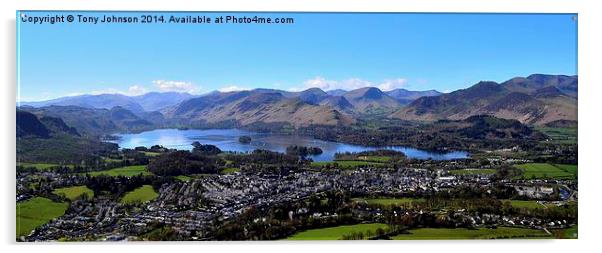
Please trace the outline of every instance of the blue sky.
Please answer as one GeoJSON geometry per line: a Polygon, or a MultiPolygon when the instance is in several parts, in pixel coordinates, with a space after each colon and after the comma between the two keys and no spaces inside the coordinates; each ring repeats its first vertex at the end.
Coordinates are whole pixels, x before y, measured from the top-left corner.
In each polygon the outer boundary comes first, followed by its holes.
{"type": "MultiPolygon", "coordinates": [[[[108,93],[140,94],[150,91],[187,91],[199,94],[216,90],[235,90],[261,87],[294,90],[316,87],[327,89],[344,88],[348,89],[370,85],[384,89],[403,88],[414,90],[436,89],[440,91],[451,91],[469,86],[481,80],[502,81],[515,77],[538,73],[576,75],[577,26],[571,14],[538,15],[532,14],[393,14],[241,13],[177,13],[176,16],[203,15],[214,17],[227,15],[273,17],[294,17],[295,24],[37,24],[18,22],[18,33],[20,98],[24,101],[42,100],[66,95],[108,93]]],[[[139,16],[146,13],[84,13],[62,13],[102,17],[106,14],[139,16]]],[[[26,12],[30,16],[44,16],[50,13],[26,12]]],[[[153,13],[168,18],[174,13],[153,13]]]]}

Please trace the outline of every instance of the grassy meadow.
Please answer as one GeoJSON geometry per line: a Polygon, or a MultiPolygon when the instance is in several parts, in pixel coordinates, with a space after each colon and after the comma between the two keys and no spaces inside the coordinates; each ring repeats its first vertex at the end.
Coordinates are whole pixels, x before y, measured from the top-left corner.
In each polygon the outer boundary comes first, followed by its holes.
{"type": "Polygon", "coordinates": [[[349,160],[338,160],[336,161],[328,161],[312,162],[311,165],[313,167],[322,167],[322,166],[338,164],[339,169],[340,168],[347,169],[351,169],[360,166],[373,165],[377,166],[382,165],[384,164],[380,162],[365,161],[349,160]]]}
{"type": "Polygon", "coordinates": [[[158,197],[158,193],[155,191],[151,185],[144,185],[136,189],[125,194],[125,195],[120,201],[120,202],[125,204],[144,203],[144,202],[152,200],[158,197]]]}
{"type": "Polygon", "coordinates": [[[22,236],[27,235],[35,228],[47,223],[51,220],[64,214],[68,207],[67,203],[54,202],[49,199],[40,197],[36,197],[16,204],[16,236],[22,236]]]}
{"type": "Polygon", "coordinates": [[[531,200],[506,200],[503,202],[510,202],[510,204],[512,207],[519,208],[523,208],[534,209],[541,208],[545,208],[547,207],[543,205],[538,203],[537,201],[531,200]]]}
{"type": "Polygon", "coordinates": [[[355,232],[361,232],[365,233],[369,231],[375,232],[378,228],[386,229],[388,225],[380,223],[373,223],[367,224],[346,225],[334,227],[315,229],[308,230],[297,233],[287,238],[287,240],[338,240],[342,238],[344,234],[349,234],[355,232]]]}
{"type": "Polygon", "coordinates": [[[134,165],[136,166],[131,166],[121,167],[109,170],[101,171],[96,171],[88,173],[92,176],[104,175],[111,176],[123,176],[130,177],[142,174],[143,175],[150,175],[151,173],[146,170],[146,166],[142,165],[134,165]]]}
{"type": "Polygon", "coordinates": [[[528,163],[514,166],[523,171],[523,174],[517,178],[522,178],[529,179],[534,178],[543,179],[547,178],[560,179],[574,179],[577,174],[577,165],[563,165],[559,164],[537,163],[528,163]]]}
{"type": "Polygon", "coordinates": [[[565,128],[545,127],[540,127],[535,129],[541,132],[542,132],[550,137],[551,141],[551,142],[561,144],[576,144],[578,140],[578,129],[576,128],[565,128]]]}
{"type": "Polygon", "coordinates": [[[424,202],[424,199],[416,198],[354,198],[353,201],[358,202],[366,202],[369,204],[391,205],[399,205],[410,204],[415,203],[424,202]]]}
{"type": "Polygon", "coordinates": [[[236,172],[240,172],[240,169],[238,168],[226,168],[222,170],[221,169],[221,174],[232,174],[236,172]]]}
{"type": "Polygon", "coordinates": [[[553,238],[542,230],[522,228],[504,227],[500,227],[495,229],[483,228],[472,229],[460,228],[453,229],[447,228],[423,228],[413,229],[409,231],[409,234],[401,234],[393,237],[394,240],[447,240],[470,239],[499,239],[522,238],[553,238]]]}
{"type": "MultiPolygon", "coordinates": [[[[34,167],[39,170],[44,170],[54,168],[61,166],[62,165],[57,164],[47,163],[33,163],[21,162],[17,164],[24,167],[34,167]]],[[[71,168],[73,168],[73,165],[63,165],[71,168]]]]}
{"type": "Polygon", "coordinates": [[[494,169],[463,169],[459,170],[450,170],[449,173],[453,175],[491,175],[496,173],[496,170],[494,169]]]}
{"type": "Polygon", "coordinates": [[[94,193],[92,190],[85,186],[73,186],[71,187],[59,188],[54,190],[53,193],[57,195],[63,196],[71,200],[74,200],[85,194],[90,198],[90,199],[94,197],[94,193]]]}

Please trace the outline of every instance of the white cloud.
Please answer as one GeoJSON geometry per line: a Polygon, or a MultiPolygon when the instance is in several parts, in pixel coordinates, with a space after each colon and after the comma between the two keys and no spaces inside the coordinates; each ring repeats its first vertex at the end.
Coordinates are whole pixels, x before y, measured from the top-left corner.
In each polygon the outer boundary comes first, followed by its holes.
{"type": "Polygon", "coordinates": [[[165,92],[169,92],[171,91],[176,92],[180,92],[197,93],[200,91],[200,87],[195,86],[192,82],[176,81],[160,80],[156,80],[152,82],[160,91],[165,92]]]}
{"type": "Polygon", "coordinates": [[[86,94],[94,95],[109,94],[121,94],[125,95],[126,93],[126,92],[118,90],[119,89],[111,88],[104,88],[106,89],[98,90],[94,90],[86,94]]]}
{"type": "Polygon", "coordinates": [[[402,78],[398,78],[396,79],[387,79],[377,86],[378,88],[384,91],[388,91],[401,88],[406,86],[407,82],[407,80],[402,78]]]}
{"type": "Polygon", "coordinates": [[[146,93],[147,93],[146,87],[145,89],[144,87],[137,85],[133,85],[128,88],[128,94],[132,96],[142,95],[146,93]]]}
{"type": "Polygon", "coordinates": [[[223,88],[218,89],[218,91],[223,92],[241,91],[246,90],[250,90],[247,88],[241,87],[234,85],[230,85],[232,86],[221,87],[223,88]]]}
{"type": "MultiPolygon", "coordinates": [[[[134,85],[129,87],[128,87],[127,91],[125,91],[113,88],[107,88],[99,90],[94,90],[86,94],[94,95],[109,94],[119,94],[129,96],[135,96],[144,94],[148,92],[146,88],[142,86],[138,85],[134,85]]],[[[67,95],[70,96],[84,95],[84,93],[71,93],[67,95]]]]}
{"type": "Polygon", "coordinates": [[[348,90],[360,88],[362,87],[373,86],[371,82],[357,78],[351,78],[346,80],[340,81],[332,80],[328,80],[322,77],[318,76],[313,79],[308,80],[303,83],[303,87],[296,90],[302,90],[312,88],[319,88],[323,90],[327,90],[342,89],[348,90]]]}
{"type": "Polygon", "coordinates": [[[298,91],[316,87],[325,90],[331,90],[338,89],[351,90],[366,87],[376,87],[384,91],[388,91],[406,86],[407,80],[403,78],[389,79],[384,80],[383,82],[379,84],[369,81],[358,78],[352,78],[340,81],[334,80],[329,80],[319,76],[318,76],[313,79],[308,80],[304,82],[302,87],[291,88],[290,91],[298,91]]]}
{"type": "Polygon", "coordinates": [[[341,82],[338,88],[341,89],[347,89],[345,90],[356,89],[366,87],[373,87],[374,85],[372,82],[364,80],[357,78],[350,78],[352,79],[348,79],[341,82]]]}
{"type": "Polygon", "coordinates": [[[318,76],[313,79],[308,80],[304,82],[304,88],[311,88],[315,87],[325,90],[337,89],[334,87],[338,86],[338,82],[336,81],[323,79],[325,78],[318,76]]]}

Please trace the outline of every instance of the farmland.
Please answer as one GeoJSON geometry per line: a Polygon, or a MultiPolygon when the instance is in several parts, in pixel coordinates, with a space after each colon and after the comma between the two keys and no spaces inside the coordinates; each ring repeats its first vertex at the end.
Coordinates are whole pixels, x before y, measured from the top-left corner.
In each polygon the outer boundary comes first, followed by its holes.
{"type": "Polygon", "coordinates": [[[102,160],[105,162],[109,163],[113,163],[122,162],[122,160],[120,159],[110,158],[106,157],[102,157],[102,160]]]}
{"type": "Polygon", "coordinates": [[[554,143],[563,144],[576,144],[578,139],[577,136],[577,128],[556,128],[546,127],[542,127],[540,128],[536,128],[537,130],[542,132],[550,137],[550,141],[554,143]]]}
{"type": "Polygon", "coordinates": [[[180,176],[176,176],[176,180],[177,179],[183,182],[187,182],[193,179],[194,178],[189,176],[183,175],[178,175],[180,176]]]}
{"type": "Polygon", "coordinates": [[[556,164],[553,166],[555,166],[565,171],[574,175],[577,175],[578,171],[578,167],[577,165],[561,164],[556,164]]]}
{"type": "Polygon", "coordinates": [[[67,203],[58,203],[46,198],[36,197],[23,202],[17,203],[16,208],[16,235],[21,236],[29,234],[33,229],[50,221],[51,220],[64,214],[67,209],[68,205],[67,203]]]}
{"type": "Polygon", "coordinates": [[[542,178],[565,179],[571,179],[575,178],[577,171],[577,165],[562,165],[543,163],[529,163],[527,164],[522,164],[515,166],[523,171],[523,175],[519,176],[519,178],[531,179],[532,178],[542,178]]]}
{"type": "MultiPolygon", "coordinates": [[[[33,167],[40,170],[44,170],[57,167],[61,166],[59,164],[43,163],[30,163],[22,162],[17,164],[24,167],[33,167]]],[[[71,165],[65,165],[68,167],[74,167],[71,165]]]]}
{"type": "Polygon", "coordinates": [[[54,194],[63,196],[71,200],[74,200],[85,194],[89,197],[87,198],[93,198],[94,194],[92,190],[85,186],[73,186],[71,187],[59,188],[54,190],[53,192],[54,194]]]}
{"type": "Polygon", "coordinates": [[[365,233],[369,231],[375,232],[378,228],[385,229],[388,227],[386,224],[378,223],[373,223],[367,224],[346,225],[334,227],[315,229],[308,230],[297,233],[287,238],[287,240],[337,240],[341,239],[344,235],[356,232],[360,232],[365,233]]]}
{"type": "Polygon", "coordinates": [[[391,205],[400,205],[416,203],[420,202],[424,202],[424,199],[414,198],[365,198],[367,199],[359,198],[355,198],[354,201],[359,202],[366,202],[369,204],[391,205]]]}
{"type": "Polygon", "coordinates": [[[236,172],[240,172],[240,169],[238,168],[226,168],[222,170],[221,169],[221,174],[231,174],[236,172]]]}
{"type": "Polygon", "coordinates": [[[142,165],[138,165],[134,166],[130,166],[122,167],[104,171],[97,171],[89,173],[92,176],[104,175],[111,176],[124,176],[129,177],[142,174],[143,175],[151,175],[149,174],[151,173],[146,170],[146,166],[142,165]]]}
{"type": "Polygon", "coordinates": [[[356,160],[366,161],[370,161],[383,163],[388,162],[391,160],[391,157],[387,156],[358,156],[358,159],[356,160]]]}
{"type": "Polygon", "coordinates": [[[450,170],[449,173],[453,175],[488,175],[495,174],[497,170],[493,169],[463,169],[461,170],[450,170]]]}
{"type": "Polygon", "coordinates": [[[143,185],[143,186],[132,191],[127,193],[121,200],[120,202],[125,204],[142,203],[155,199],[158,195],[156,191],[154,190],[152,186],[148,185],[143,185]]]}
{"type": "Polygon", "coordinates": [[[564,238],[573,239],[577,239],[578,237],[578,226],[576,225],[570,228],[565,230],[564,233],[564,238]]]}
{"type": "Polygon", "coordinates": [[[504,202],[510,202],[511,206],[517,208],[522,208],[533,209],[539,208],[543,208],[547,207],[541,204],[540,204],[536,201],[515,200],[514,200],[508,200],[504,202]]]}
{"type": "Polygon", "coordinates": [[[339,167],[347,169],[356,168],[354,167],[369,165],[377,165],[375,166],[383,165],[383,163],[379,162],[364,161],[348,160],[336,160],[338,161],[326,162],[322,162],[324,161],[318,162],[312,162],[311,165],[313,167],[320,167],[329,165],[334,166],[334,164],[337,164],[338,166],[339,167]]]}
{"type": "Polygon", "coordinates": [[[519,238],[551,238],[548,234],[541,230],[521,228],[504,227],[500,227],[496,229],[482,228],[473,229],[459,228],[454,229],[446,228],[422,228],[410,230],[408,234],[401,234],[393,237],[394,240],[442,240],[475,239],[496,239],[519,238]]]}

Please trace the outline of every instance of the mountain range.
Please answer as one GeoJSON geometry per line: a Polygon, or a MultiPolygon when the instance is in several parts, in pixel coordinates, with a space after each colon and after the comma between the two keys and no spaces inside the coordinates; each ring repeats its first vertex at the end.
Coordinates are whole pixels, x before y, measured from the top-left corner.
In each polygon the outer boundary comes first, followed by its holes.
{"type": "Polygon", "coordinates": [[[448,93],[441,93],[435,90],[421,91],[413,91],[398,89],[384,92],[374,87],[366,87],[348,91],[342,90],[323,91],[317,87],[295,92],[272,89],[258,89],[242,91],[222,92],[217,91],[198,96],[185,93],[170,92],[166,93],[153,92],[138,96],[128,96],[120,94],[87,95],[67,97],[38,102],[22,102],[20,109],[31,112],[40,118],[45,116],[60,118],[68,125],[74,127],[82,134],[91,134],[100,130],[104,132],[123,131],[134,131],[173,126],[193,126],[229,122],[237,126],[245,126],[260,123],[285,123],[298,127],[313,125],[328,125],[332,126],[351,125],[361,120],[366,116],[414,121],[459,120],[478,115],[490,115],[507,119],[515,119],[523,123],[534,125],[543,125],[555,122],[577,122],[577,76],[551,75],[536,74],[526,77],[517,77],[501,83],[483,81],[467,88],[448,93]]]}
{"type": "Polygon", "coordinates": [[[242,125],[257,123],[289,123],[295,126],[320,125],[347,125],[355,123],[360,114],[377,112],[388,114],[421,95],[440,95],[435,91],[410,91],[402,89],[385,92],[373,87],[368,87],[349,91],[339,90],[331,91],[339,95],[332,95],[318,88],[312,88],[297,92],[261,88],[247,91],[221,92],[213,92],[199,96],[183,93],[169,92],[165,93],[153,92],[138,96],[129,96],[118,94],[84,95],[59,98],[40,102],[22,102],[21,107],[41,115],[62,116],[71,125],[78,125],[87,134],[97,127],[106,131],[114,129],[124,129],[128,130],[143,129],[159,122],[170,121],[185,125],[195,122],[201,124],[229,121],[242,125]],[[122,117],[114,118],[118,113],[122,117]],[[131,112],[128,116],[125,111],[131,112]]]}
{"type": "Polygon", "coordinates": [[[490,115],[502,118],[518,120],[522,123],[533,125],[544,125],[559,121],[577,121],[577,102],[578,80],[577,76],[549,75],[535,74],[525,78],[521,77],[514,78],[499,84],[491,81],[482,81],[468,88],[434,97],[420,97],[391,115],[391,117],[405,120],[432,121],[444,119],[458,120],[467,118],[476,115],[490,115]]]}
{"type": "Polygon", "coordinates": [[[141,113],[147,111],[157,111],[167,107],[175,105],[194,96],[188,93],[172,92],[150,92],[145,94],[136,96],[128,96],[121,94],[110,94],[88,95],[70,96],[38,102],[21,102],[22,106],[40,107],[53,105],[60,106],[76,106],[88,108],[99,108],[110,109],[117,106],[124,108],[134,113],[141,113]]]}

